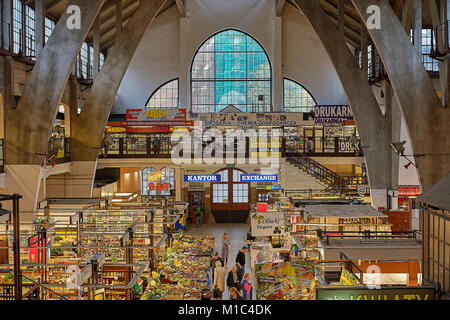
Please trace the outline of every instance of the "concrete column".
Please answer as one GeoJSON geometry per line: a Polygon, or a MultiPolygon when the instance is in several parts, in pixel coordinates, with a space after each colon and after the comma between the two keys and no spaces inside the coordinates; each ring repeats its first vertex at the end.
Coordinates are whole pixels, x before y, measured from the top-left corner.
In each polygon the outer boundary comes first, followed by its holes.
{"type": "Polygon", "coordinates": [[[181,167],[177,166],[175,168],[175,187],[176,197],[176,201],[182,201],[183,197],[182,192],[182,185],[184,180],[181,171],[181,167]]]}
{"type": "Polygon", "coordinates": [[[92,197],[93,186],[97,164],[97,161],[72,161],[72,167],[71,174],[67,175],[65,180],[66,188],[66,197],[71,198],[88,198],[92,197]]]}
{"type": "Polygon", "coordinates": [[[99,72],[100,68],[100,40],[101,36],[100,29],[100,17],[97,17],[97,18],[94,23],[93,30],[93,45],[94,55],[93,68],[93,72],[94,80],[95,78],[99,72]]]}
{"type": "Polygon", "coordinates": [[[4,115],[6,120],[6,114],[8,109],[11,109],[15,107],[14,104],[14,59],[10,56],[5,56],[4,59],[4,115]]]}
{"type": "Polygon", "coordinates": [[[46,4],[46,0],[35,0],[35,20],[36,32],[35,30],[36,38],[36,57],[38,57],[45,43],[45,14],[46,10],[45,8],[46,4]]]}
{"type": "Polygon", "coordinates": [[[372,5],[377,5],[381,11],[381,29],[368,29],[382,59],[401,107],[412,141],[414,154],[421,155],[417,159],[422,187],[425,191],[431,186],[450,172],[450,156],[445,154],[450,153],[450,125],[450,108],[443,108],[432,82],[423,65],[421,57],[411,43],[400,22],[388,2],[381,0],[351,0],[365,24],[369,19],[367,8],[372,5]]]}
{"type": "Polygon", "coordinates": [[[366,80],[368,79],[368,33],[366,28],[364,24],[361,24],[361,58],[362,72],[366,80]]]}
{"type": "Polygon", "coordinates": [[[422,0],[414,0],[414,45],[420,56],[422,57],[422,0]]]}
{"type": "Polygon", "coordinates": [[[36,63],[26,84],[21,98],[16,109],[8,111],[6,133],[6,160],[9,165],[22,164],[41,164],[43,156],[47,151],[49,139],[52,127],[65,86],[77,54],[90,28],[102,5],[105,0],[72,0],[71,4],[80,6],[82,17],[80,30],[68,30],[66,21],[70,18],[69,14],[64,13],[57,24],[52,37],[42,51],[36,63]]]}
{"type": "Polygon", "coordinates": [[[96,166],[93,164],[97,161],[98,152],[113,103],[125,73],[144,34],[158,13],[168,0],[157,0],[150,2],[142,2],[140,8],[128,22],[120,36],[115,46],[110,49],[109,56],[102,69],[97,76],[93,85],[87,97],[80,115],[72,121],[71,152],[71,160],[74,165],[72,173],[75,177],[68,180],[69,186],[76,181],[78,186],[73,187],[72,194],[83,192],[86,188],[92,190],[92,185],[95,174],[96,166]],[[82,182],[76,178],[77,175],[81,177],[82,182]],[[86,187],[90,182],[91,188],[86,187]]]}
{"type": "Polygon", "coordinates": [[[95,18],[103,5],[104,0],[71,0],[70,5],[76,5],[80,8],[82,16],[80,29],[68,30],[67,23],[70,17],[67,12],[62,15],[50,39],[42,50],[29,78],[26,84],[21,98],[17,107],[13,110],[7,107],[6,118],[6,185],[8,192],[16,192],[23,195],[21,203],[21,211],[34,211],[36,208],[42,171],[41,165],[48,148],[48,142],[60,102],[76,56],[95,18]]]}
{"type": "Polygon", "coordinates": [[[11,1],[7,0],[8,1],[2,1],[2,11],[0,17],[3,20],[1,28],[2,32],[1,37],[1,47],[5,49],[5,50],[9,50],[11,42],[10,41],[10,31],[9,27],[11,24],[12,17],[11,16],[11,1]]]}
{"type": "MultiPolygon", "coordinates": [[[[387,80],[385,86],[386,108],[386,116],[389,129],[389,136],[391,142],[401,141],[401,123],[402,117],[400,109],[396,98],[393,94],[392,86],[387,80]]],[[[391,152],[391,180],[389,190],[395,190],[399,183],[399,158],[392,149],[391,152]]],[[[398,198],[392,196],[391,201],[391,208],[395,210],[398,206],[398,198]]]]}
{"type": "Polygon", "coordinates": [[[275,15],[274,20],[274,26],[273,41],[274,45],[273,49],[274,59],[272,67],[273,67],[273,98],[273,112],[282,112],[283,108],[283,85],[282,62],[282,18],[275,15]]]}
{"type": "Polygon", "coordinates": [[[390,149],[386,126],[386,122],[371,88],[344,40],[339,41],[339,32],[329,17],[326,16],[318,1],[311,1],[293,0],[308,19],[326,49],[340,79],[348,100],[353,112],[360,135],[365,155],[370,185],[372,189],[381,189],[386,190],[390,184],[390,149]]]}
{"type": "Polygon", "coordinates": [[[128,22],[115,46],[110,49],[108,58],[86,98],[85,104],[77,120],[73,121],[72,130],[72,159],[76,161],[96,161],[99,148],[114,100],[125,73],[142,38],[147,29],[167,0],[157,0],[150,2],[143,2],[140,8],[128,22]]]}

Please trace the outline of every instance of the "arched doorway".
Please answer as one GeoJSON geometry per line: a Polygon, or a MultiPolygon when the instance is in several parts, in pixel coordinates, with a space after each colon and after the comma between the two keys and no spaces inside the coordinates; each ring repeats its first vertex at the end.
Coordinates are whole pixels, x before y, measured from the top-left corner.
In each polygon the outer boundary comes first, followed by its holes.
{"type": "Polygon", "coordinates": [[[245,223],[250,211],[250,183],[244,182],[240,182],[240,175],[246,173],[238,169],[222,169],[214,174],[221,175],[221,182],[212,183],[211,188],[211,211],[214,216],[216,223],[245,223]]]}

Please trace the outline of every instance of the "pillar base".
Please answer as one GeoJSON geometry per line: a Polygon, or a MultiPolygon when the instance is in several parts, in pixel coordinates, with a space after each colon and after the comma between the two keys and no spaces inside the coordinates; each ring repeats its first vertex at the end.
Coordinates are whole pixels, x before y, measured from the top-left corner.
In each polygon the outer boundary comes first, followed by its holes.
{"type": "MultiPolygon", "coordinates": [[[[36,209],[39,195],[40,185],[43,173],[41,165],[5,165],[6,179],[6,194],[12,194],[16,193],[22,196],[19,202],[19,206],[21,221],[28,222],[32,222],[34,218],[34,213],[36,209]]],[[[8,209],[12,210],[12,203],[7,202],[3,205],[8,209]]]]}
{"type": "Polygon", "coordinates": [[[373,208],[377,209],[381,207],[385,209],[389,208],[388,207],[388,190],[386,189],[371,189],[370,192],[371,200],[371,204],[373,208]]]}

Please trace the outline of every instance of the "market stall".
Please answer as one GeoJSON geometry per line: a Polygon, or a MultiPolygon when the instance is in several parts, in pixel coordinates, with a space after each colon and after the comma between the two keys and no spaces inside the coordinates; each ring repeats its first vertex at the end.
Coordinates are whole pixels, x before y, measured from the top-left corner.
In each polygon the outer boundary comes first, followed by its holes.
{"type": "Polygon", "coordinates": [[[257,298],[260,300],[315,300],[315,278],[314,265],[309,262],[297,261],[299,262],[270,263],[266,264],[256,265],[255,273],[257,282],[257,298]]]}
{"type": "Polygon", "coordinates": [[[152,299],[175,300],[200,300],[204,294],[210,293],[210,262],[212,251],[214,247],[214,238],[207,236],[197,236],[185,234],[184,232],[179,232],[174,235],[173,246],[166,249],[158,266],[158,272],[153,272],[151,281],[141,299],[146,300],[152,299]]]}

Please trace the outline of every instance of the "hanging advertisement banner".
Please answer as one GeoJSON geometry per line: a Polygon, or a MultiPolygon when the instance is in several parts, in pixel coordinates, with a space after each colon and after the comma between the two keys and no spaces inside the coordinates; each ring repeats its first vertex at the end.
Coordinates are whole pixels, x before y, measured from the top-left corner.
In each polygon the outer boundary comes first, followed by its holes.
{"type": "Polygon", "coordinates": [[[259,212],[252,215],[251,222],[251,226],[252,236],[257,237],[277,235],[281,235],[284,231],[284,212],[259,212]]]}
{"type": "Polygon", "coordinates": [[[193,125],[192,121],[187,121],[186,116],[186,109],[163,109],[159,110],[153,109],[127,109],[126,114],[126,122],[121,123],[122,126],[184,126],[193,125]]]}
{"type": "Polygon", "coordinates": [[[315,117],[314,115],[315,124],[323,126],[341,126],[344,121],[352,121],[354,120],[351,108],[349,105],[317,105],[314,108],[315,117]]]}
{"type": "Polygon", "coordinates": [[[289,126],[312,125],[315,123],[311,120],[304,120],[303,113],[207,113],[203,114],[191,114],[191,119],[201,121],[204,127],[227,126],[247,127],[268,126],[289,126]]]}

